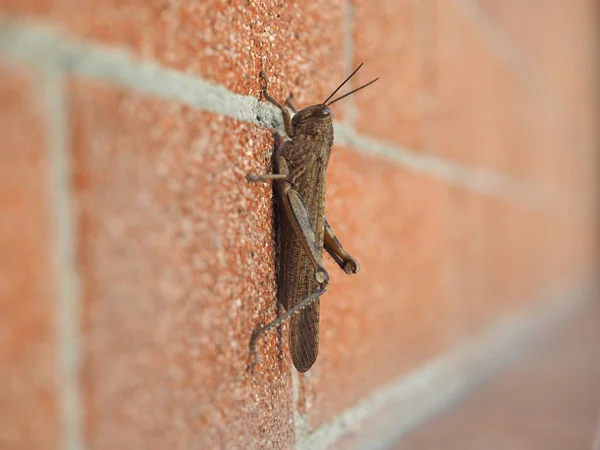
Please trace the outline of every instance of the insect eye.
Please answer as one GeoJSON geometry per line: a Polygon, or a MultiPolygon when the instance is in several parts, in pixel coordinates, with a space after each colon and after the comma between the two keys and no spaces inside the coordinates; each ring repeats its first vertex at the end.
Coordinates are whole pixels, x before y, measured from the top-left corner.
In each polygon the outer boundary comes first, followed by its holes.
{"type": "Polygon", "coordinates": [[[327,109],[326,109],[319,111],[317,114],[318,117],[323,117],[321,118],[327,117],[331,115],[331,112],[327,109]]]}

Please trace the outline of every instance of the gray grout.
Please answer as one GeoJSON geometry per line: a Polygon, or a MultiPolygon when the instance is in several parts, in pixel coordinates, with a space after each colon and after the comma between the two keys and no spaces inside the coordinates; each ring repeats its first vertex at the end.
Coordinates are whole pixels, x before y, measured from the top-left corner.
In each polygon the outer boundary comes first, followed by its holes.
{"type": "MultiPolygon", "coordinates": [[[[169,100],[265,127],[282,131],[280,114],[276,108],[253,97],[234,93],[223,87],[204,80],[199,77],[164,68],[152,62],[139,60],[120,50],[106,48],[96,44],[73,42],[49,28],[18,25],[0,19],[0,54],[43,68],[55,67],[69,74],[81,75],[169,100]]],[[[416,152],[391,143],[358,134],[350,125],[337,123],[335,129],[337,142],[363,154],[379,156],[395,163],[442,179],[456,185],[513,202],[523,203],[531,207],[562,214],[563,209],[573,209],[557,190],[528,182],[516,180],[508,176],[457,163],[429,154],[416,152]]]]}
{"type": "Polygon", "coordinates": [[[298,404],[300,397],[300,377],[309,375],[305,374],[301,374],[292,367],[292,393],[295,433],[296,442],[303,439],[310,433],[310,424],[308,418],[298,410],[298,404]]]}
{"type": "Polygon", "coordinates": [[[68,126],[62,72],[51,68],[45,68],[42,72],[44,84],[44,98],[47,111],[47,138],[50,156],[52,177],[50,188],[53,197],[54,237],[54,254],[57,277],[57,299],[56,306],[58,369],[58,380],[61,447],[66,450],[83,450],[82,414],[80,388],[80,283],[77,275],[76,260],[77,230],[71,182],[72,174],[68,146],[68,126]]]}
{"type": "Polygon", "coordinates": [[[576,289],[569,293],[555,296],[540,306],[512,315],[492,325],[489,329],[422,367],[415,370],[387,386],[378,390],[362,401],[356,404],[297,443],[296,450],[315,450],[326,449],[343,437],[355,433],[356,441],[353,448],[374,450],[389,448],[410,430],[421,424],[435,414],[447,408],[464,396],[497,370],[521,356],[545,335],[570,316],[583,308],[590,298],[587,289],[576,289]]]}
{"type": "Polygon", "coordinates": [[[336,142],[390,160],[419,173],[427,174],[453,185],[466,188],[476,192],[504,199],[515,203],[524,204],[535,209],[564,215],[563,209],[567,209],[568,199],[559,192],[551,188],[544,189],[525,181],[514,180],[484,169],[469,167],[443,159],[434,155],[414,152],[396,145],[370,139],[357,134],[351,129],[342,124],[335,124],[336,142]]]}
{"type": "Polygon", "coordinates": [[[11,57],[45,67],[57,67],[69,74],[84,76],[187,105],[269,128],[276,128],[281,123],[278,110],[271,105],[260,102],[254,97],[235,94],[225,88],[192,75],[164,68],[153,62],[136,59],[124,50],[104,47],[96,44],[76,42],[61,36],[54,30],[48,27],[36,26],[23,27],[6,21],[0,21],[0,54],[7,54],[11,57]]]}

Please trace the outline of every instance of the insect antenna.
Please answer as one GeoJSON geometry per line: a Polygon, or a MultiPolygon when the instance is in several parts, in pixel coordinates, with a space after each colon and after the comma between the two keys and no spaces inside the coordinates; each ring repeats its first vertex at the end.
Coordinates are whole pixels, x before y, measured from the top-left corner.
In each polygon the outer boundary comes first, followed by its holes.
{"type": "Polygon", "coordinates": [[[380,78],[377,78],[369,82],[364,85],[353,90],[335,99],[329,103],[326,103],[326,106],[329,106],[338,101],[362,89],[372,84],[378,80],[380,78]]]}
{"type": "Polygon", "coordinates": [[[339,89],[343,87],[345,83],[349,81],[362,66],[363,64],[362,62],[352,73],[352,74],[345,79],[334,91],[334,92],[322,103],[326,105],[330,98],[334,96],[339,90],[339,89]]]}

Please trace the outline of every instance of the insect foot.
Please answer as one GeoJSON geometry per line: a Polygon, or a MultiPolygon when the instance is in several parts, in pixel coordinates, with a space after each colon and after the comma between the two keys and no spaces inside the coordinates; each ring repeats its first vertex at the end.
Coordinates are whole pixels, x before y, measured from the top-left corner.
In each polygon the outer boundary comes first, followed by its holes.
{"type": "Polygon", "coordinates": [[[252,173],[248,173],[246,176],[246,180],[249,182],[257,182],[262,181],[260,176],[256,174],[252,173]]]}
{"type": "Polygon", "coordinates": [[[357,260],[351,257],[344,261],[344,266],[343,268],[346,274],[357,274],[360,270],[360,265],[357,260]]]}
{"type": "Polygon", "coordinates": [[[317,269],[315,272],[315,279],[319,284],[328,283],[329,281],[329,276],[326,270],[322,269],[317,269]]]}

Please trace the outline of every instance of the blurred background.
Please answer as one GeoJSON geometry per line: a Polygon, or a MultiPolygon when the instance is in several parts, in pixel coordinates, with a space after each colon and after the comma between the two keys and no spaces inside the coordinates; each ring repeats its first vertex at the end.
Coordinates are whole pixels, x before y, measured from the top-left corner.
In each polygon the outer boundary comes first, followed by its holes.
{"type": "Polygon", "coordinates": [[[600,316],[596,289],[598,261],[599,77],[599,6],[595,0],[448,0],[184,1],[4,0],[0,12],[0,449],[328,448],[475,449],[588,449],[599,444],[600,316]],[[276,256],[272,191],[269,185],[248,185],[244,175],[271,170],[272,128],[281,128],[280,114],[260,99],[258,72],[266,71],[271,95],[283,102],[291,91],[299,108],[321,102],[361,61],[365,65],[347,87],[348,91],[378,76],[379,82],[335,104],[335,141],[328,169],[326,217],[344,246],[361,264],[361,273],[348,277],[326,256],[331,285],[321,302],[319,359],[307,374],[297,374],[290,361],[286,326],[259,342],[260,363],[253,374],[247,370],[251,333],[276,317],[276,256]]]}

